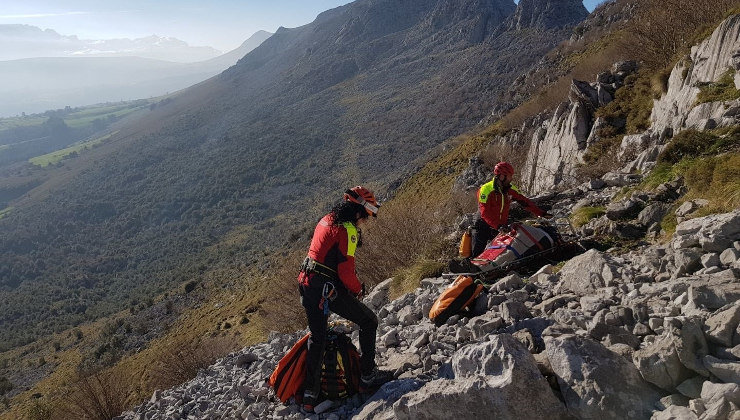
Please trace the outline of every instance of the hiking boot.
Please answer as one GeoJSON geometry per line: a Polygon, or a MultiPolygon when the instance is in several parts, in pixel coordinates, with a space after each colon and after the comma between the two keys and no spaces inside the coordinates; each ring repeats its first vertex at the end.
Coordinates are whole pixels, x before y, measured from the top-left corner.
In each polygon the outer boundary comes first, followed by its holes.
{"type": "Polygon", "coordinates": [[[306,413],[314,413],[314,409],[317,403],[318,395],[314,393],[309,391],[305,391],[303,395],[302,408],[306,413]]]}
{"type": "Polygon", "coordinates": [[[469,258],[463,259],[453,259],[449,262],[448,266],[450,273],[475,273],[480,271],[480,269],[477,265],[473,264],[469,258]]]}
{"type": "Polygon", "coordinates": [[[376,366],[372,371],[367,374],[362,374],[361,379],[360,388],[365,390],[379,387],[385,383],[390,381],[394,379],[393,372],[379,370],[376,366]]]}

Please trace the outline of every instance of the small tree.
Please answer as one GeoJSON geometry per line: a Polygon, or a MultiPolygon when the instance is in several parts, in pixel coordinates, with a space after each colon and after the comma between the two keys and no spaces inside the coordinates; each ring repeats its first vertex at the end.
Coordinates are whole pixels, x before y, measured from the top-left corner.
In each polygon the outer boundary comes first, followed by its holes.
{"type": "Polygon", "coordinates": [[[646,63],[649,68],[660,69],[672,63],[678,55],[684,53],[695,41],[698,34],[707,30],[709,26],[715,24],[732,8],[740,6],[740,2],[736,0],[717,0],[707,1],[685,0],[641,0],[635,4],[639,8],[627,31],[629,35],[625,39],[626,47],[635,52],[637,58],[646,63]]]}

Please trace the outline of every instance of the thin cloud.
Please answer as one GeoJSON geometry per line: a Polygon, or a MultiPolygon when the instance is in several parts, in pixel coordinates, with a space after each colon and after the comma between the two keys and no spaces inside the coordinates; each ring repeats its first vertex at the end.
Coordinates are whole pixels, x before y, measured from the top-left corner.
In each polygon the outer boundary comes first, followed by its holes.
{"type": "Polygon", "coordinates": [[[30,18],[37,18],[56,17],[60,16],[81,15],[90,14],[89,12],[79,11],[72,11],[74,12],[56,13],[27,14],[4,15],[0,15],[0,19],[9,19],[30,18]]]}

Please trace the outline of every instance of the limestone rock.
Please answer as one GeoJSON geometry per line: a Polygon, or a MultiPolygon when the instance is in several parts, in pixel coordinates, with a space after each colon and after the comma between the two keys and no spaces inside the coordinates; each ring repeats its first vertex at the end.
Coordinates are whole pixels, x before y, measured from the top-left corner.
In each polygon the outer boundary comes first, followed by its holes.
{"type": "Polygon", "coordinates": [[[723,398],[737,405],[740,405],[740,385],[733,383],[728,383],[722,384],[705,381],[702,386],[700,395],[703,400],[707,402],[711,402],[723,398]]]}
{"type": "Polygon", "coordinates": [[[710,355],[704,356],[704,364],[711,373],[724,382],[740,384],[740,361],[732,361],[720,359],[710,355]]]}
{"type": "Polygon", "coordinates": [[[710,317],[705,323],[706,335],[709,340],[726,347],[732,347],[734,333],[740,322],[740,304],[738,304],[719,311],[710,317]]]}
{"type": "Polygon", "coordinates": [[[573,258],[567,262],[560,271],[561,283],[563,289],[571,291],[577,295],[581,296],[593,293],[597,289],[608,285],[617,278],[617,274],[608,256],[596,250],[593,249],[573,258]]]}
{"type": "Polygon", "coordinates": [[[634,363],[639,370],[643,378],[649,382],[667,391],[674,391],[679,384],[695,375],[695,374],[682,364],[673,341],[674,336],[667,334],[658,337],[655,342],[644,348],[634,353],[633,358],[634,363]]]}
{"type": "Polygon", "coordinates": [[[363,302],[371,308],[377,310],[381,307],[389,303],[389,292],[391,283],[393,279],[389,278],[376,285],[368,295],[368,296],[363,299],[363,302]]]}
{"type": "Polygon", "coordinates": [[[452,380],[440,379],[429,382],[417,391],[404,395],[394,405],[394,415],[399,419],[437,419],[442,412],[447,418],[487,418],[496,413],[497,418],[508,419],[537,418],[568,418],[567,412],[552,392],[544,378],[540,373],[532,356],[523,345],[506,333],[492,337],[491,341],[467,346],[453,356],[452,366],[455,376],[452,380]]]}
{"type": "Polygon", "coordinates": [[[686,121],[690,110],[694,107],[699,88],[697,87],[700,83],[717,81],[726,72],[728,67],[734,68],[733,58],[740,45],[740,16],[736,15],[724,21],[714,32],[710,37],[691,49],[690,60],[683,60],[676,65],[670,75],[668,82],[668,92],[660,99],[655,101],[651,115],[652,129],[656,132],[663,132],[669,129],[674,135],[686,127],[686,121]]]}
{"type": "Polygon", "coordinates": [[[547,336],[545,339],[547,356],[555,373],[568,409],[577,418],[621,419],[628,418],[645,418],[649,417],[654,405],[662,395],[643,379],[635,366],[624,358],[608,350],[600,344],[592,340],[571,335],[563,335],[558,337],[547,336]]]}

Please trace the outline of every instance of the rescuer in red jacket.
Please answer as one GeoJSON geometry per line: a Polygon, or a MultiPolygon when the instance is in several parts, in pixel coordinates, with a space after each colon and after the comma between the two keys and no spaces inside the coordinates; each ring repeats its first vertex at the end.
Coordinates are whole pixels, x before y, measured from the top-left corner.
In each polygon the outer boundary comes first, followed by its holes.
{"type": "Polygon", "coordinates": [[[497,235],[500,227],[507,223],[511,201],[515,200],[523,205],[525,209],[537,216],[552,217],[548,213],[536,206],[531,200],[519,193],[516,187],[511,183],[514,173],[514,169],[512,165],[506,162],[498,162],[494,169],[494,179],[487,183],[482,185],[478,191],[479,216],[475,220],[472,233],[472,257],[479,256],[485,249],[487,243],[497,235]]]}
{"type": "Polygon", "coordinates": [[[319,396],[321,375],[321,359],[325,343],[328,314],[332,312],[357,324],[360,328],[359,336],[361,355],[360,363],[362,386],[369,388],[385,379],[388,373],[378,370],[375,363],[375,343],[378,320],[374,312],[358,299],[364,292],[364,285],[358,280],[355,270],[355,249],[362,244],[359,226],[370,216],[376,217],[379,205],[373,193],[361,185],[346,191],[342,202],[334,207],[316,226],[310,247],[298,278],[302,304],[306,312],[311,335],[308,341],[305,388],[303,403],[304,410],[312,412],[319,396]]]}

